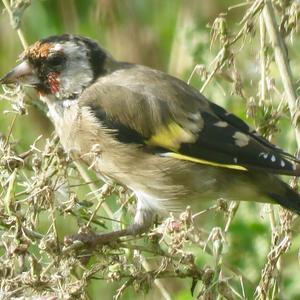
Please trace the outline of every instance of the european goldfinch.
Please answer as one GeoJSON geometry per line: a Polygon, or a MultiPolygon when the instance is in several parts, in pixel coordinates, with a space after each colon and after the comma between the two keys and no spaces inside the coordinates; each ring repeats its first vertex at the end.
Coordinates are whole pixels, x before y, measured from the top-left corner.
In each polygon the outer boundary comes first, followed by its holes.
{"type": "Polygon", "coordinates": [[[145,66],[116,61],[112,56],[95,42],[88,38],[66,34],[59,36],[53,36],[40,40],[28,48],[22,55],[22,62],[0,80],[2,84],[20,83],[33,86],[39,93],[41,101],[46,104],[49,116],[64,148],[74,160],[84,161],[106,180],[112,180],[131,189],[137,198],[137,210],[133,224],[124,230],[116,231],[111,235],[116,237],[144,232],[151,225],[153,214],[187,207],[194,201],[198,202],[216,199],[221,197],[232,200],[241,200],[277,203],[300,214],[300,196],[274,174],[282,174],[299,177],[298,159],[270,143],[240,119],[207,99],[195,89],[184,82],[165,73],[145,66]]]}

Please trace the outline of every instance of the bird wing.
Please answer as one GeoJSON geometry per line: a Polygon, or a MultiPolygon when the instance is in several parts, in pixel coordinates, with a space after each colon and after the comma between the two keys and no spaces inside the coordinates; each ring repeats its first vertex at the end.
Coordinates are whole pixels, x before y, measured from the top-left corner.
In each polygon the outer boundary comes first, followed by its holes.
{"type": "Polygon", "coordinates": [[[115,138],[124,143],[134,143],[142,146],[145,150],[154,152],[159,155],[206,165],[245,171],[250,170],[262,170],[273,173],[292,175],[300,175],[295,163],[299,160],[267,141],[240,119],[217,105],[209,101],[196,90],[180,80],[161,72],[141,66],[126,64],[124,67],[100,78],[83,93],[79,100],[80,106],[89,106],[103,126],[114,130],[115,138]]]}

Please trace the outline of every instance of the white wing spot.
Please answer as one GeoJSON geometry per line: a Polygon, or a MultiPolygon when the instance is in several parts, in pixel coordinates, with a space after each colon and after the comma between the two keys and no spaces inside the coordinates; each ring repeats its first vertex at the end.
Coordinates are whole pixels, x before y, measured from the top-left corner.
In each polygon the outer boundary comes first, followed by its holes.
{"type": "Polygon", "coordinates": [[[274,162],[276,161],[276,158],[273,154],[271,157],[271,161],[274,162]]]}
{"type": "Polygon", "coordinates": [[[269,158],[268,157],[268,153],[262,152],[260,154],[259,152],[259,157],[263,157],[265,159],[269,158]]]}
{"type": "Polygon", "coordinates": [[[234,164],[235,163],[239,162],[238,161],[238,160],[235,156],[233,159],[234,164]]]}
{"type": "Polygon", "coordinates": [[[214,122],[214,126],[224,128],[228,126],[228,123],[224,121],[220,121],[215,123],[214,122]]]}
{"type": "Polygon", "coordinates": [[[245,134],[241,132],[237,131],[233,136],[233,137],[235,140],[235,144],[240,147],[243,147],[248,145],[250,138],[245,134]]]}
{"type": "Polygon", "coordinates": [[[204,126],[204,122],[201,114],[199,113],[192,113],[188,114],[188,120],[186,123],[186,127],[192,131],[193,132],[197,133],[201,132],[204,126]]]}
{"type": "Polygon", "coordinates": [[[285,167],[285,163],[282,159],[280,163],[281,167],[285,167]]]}
{"type": "Polygon", "coordinates": [[[296,169],[296,164],[293,164],[292,167],[295,172],[296,169]]]}

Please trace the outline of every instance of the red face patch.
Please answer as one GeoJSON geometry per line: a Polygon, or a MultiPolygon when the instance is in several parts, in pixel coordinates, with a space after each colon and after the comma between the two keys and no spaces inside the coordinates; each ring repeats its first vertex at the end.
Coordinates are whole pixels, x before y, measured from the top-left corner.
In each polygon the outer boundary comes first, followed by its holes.
{"type": "Polygon", "coordinates": [[[55,94],[59,92],[59,81],[58,74],[54,72],[50,72],[47,76],[48,83],[52,94],[55,94]]]}

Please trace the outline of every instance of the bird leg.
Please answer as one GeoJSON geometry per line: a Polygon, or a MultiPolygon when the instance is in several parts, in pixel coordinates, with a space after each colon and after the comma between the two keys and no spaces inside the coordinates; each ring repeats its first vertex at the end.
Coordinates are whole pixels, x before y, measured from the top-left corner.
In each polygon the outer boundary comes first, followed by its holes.
{"type": "Polygon", "coordinates": [[[144,207],[138,203],[137,208],[136,215],[135,213],[134,223],[126,228],[121,230],[117,230],[105,233],[99,233],[85,232],[74,235],[66,238],[64,243],[68,245],[75,243],[74,242],[78,241],[86,245],[91,247],[102,246],[108,244],[117,240],[121,237],[128,236],[134,236],[139,235],[148,231],[152,223],[153,217],[153,211],[149,209],[144,207]]]}

